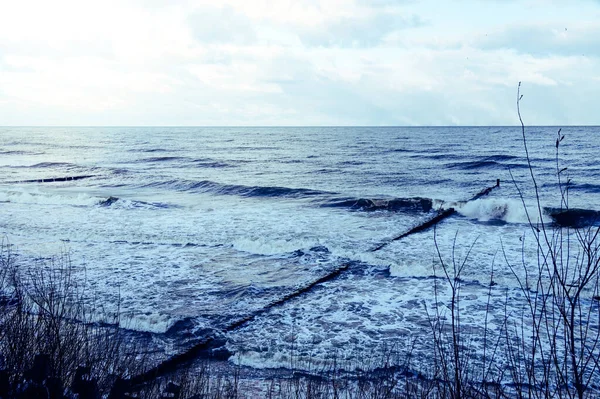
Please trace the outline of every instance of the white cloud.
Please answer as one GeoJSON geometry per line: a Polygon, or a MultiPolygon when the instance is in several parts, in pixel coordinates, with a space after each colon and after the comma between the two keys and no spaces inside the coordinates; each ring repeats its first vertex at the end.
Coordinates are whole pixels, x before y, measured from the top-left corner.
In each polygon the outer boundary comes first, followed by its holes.
{"type": "Polygon", "coordinates": [[[597,55],[600,48],[600,21],[589,21],[581,20],[575,25],[557,22],[532,24],[525,24],[506,26],[497,31],[493,31],[473,41],[474,45],[486,49],[510,48],[522,53],[541,56],[556,55],[597,55]],[[568,28],[562,25],[570,25],[568,28]]]}
{"type": "Polygon", "coordinates": [[[181,82],[168,75],[149,72],[122,71],[114,62],[92,57],[63,58],[59,60],[22,56],[6,56],[3,63],[12,68],[4,71],[0,76],[0,85],[4,96],[33,104],[59,107],[69,111],[90,110],[101,111],[126,105],[128,97],[136,93],[163,93],[171,91],[181,82]]]}
{"type": "Polygon", "coordinates": [[[384,42],[387,37],[397,32],[410,28],[418,27],[424,24],[417,16],[413,15],[405,16],[399,13],[383,12],[380,12],[349,17],[341,18],[317,29],[306,31],[301,34],[301,41],[310,46],[362,47],[374,47],[384,42]]]}
{"type": "Polygon", "coordinates": [[[593,106],[600,96],[600,22],[600,3],[582,0],[576,4],[550,1],[516,0],[511,2],[464,0],[448,2],[397,0],[336,0],[272,1],[264,0],[182,1],[142,0],[97,2],[58,0],[53,2],[26,0],[18,2],[0,0],[0,124],[251,125],[280,124],[298,125],[407,124],[514,124],[514,92],[518,81],[523,81],[525,92],[534,100],[524,107],[531,115],[530,123],[600,123],[593,106]]]}
{"type": "Polygon", "coordinates": [[[251,20],[230,6],[218,7],[208,6],[192,13],[188,18],[188,22],[195,38],[201,43],[234,43],[242,45],[250,44],[256,42],[256,34],[251,20]]]}
{"type": "Polygon", "coordinates": [[[237,92],[277,93],[281,93],[281,89],[277,84],[265,82],[261,77],[261,72],[256,64],[248,63],[235,63],[230,65],[220,64],[201,64],[188,66],[189,72],[205,85],[217,90],[224,92],[229,92],[233,95],[237,92]]]}

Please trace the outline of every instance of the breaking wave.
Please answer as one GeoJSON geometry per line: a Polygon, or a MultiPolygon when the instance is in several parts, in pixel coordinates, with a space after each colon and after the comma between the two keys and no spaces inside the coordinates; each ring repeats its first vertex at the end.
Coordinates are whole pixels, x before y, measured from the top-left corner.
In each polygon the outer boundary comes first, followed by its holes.
{"type": "MultiPolygon", "coordinates": [[[[475,219],[482,222],[490,222],[499,221],[509,223],[528,223],[527,214],[521,201],[516,199],[487,198],[463,203],[452,204],[458,213],[471,219],[475,219]]],[[[580,228],[594,226],[600,226],[600,211],[588,209],[574,208],[567,209],[561,208],[543,207],[543,220],[548,223],[552,222],[559,226],[566,227],[580,228]]],[[[531,206],[529,215],[532,223],[537,223],[539,219],[536,208],[531,206]]]]}
{"type": "Polygon", "coordinates": [[[114,207],[124,209],[165,209],[174,207],[174,205],[158,202],[149,202],[134,200],[127,199],[123,199],[111,196],[105,199],[98,201],[96,204],[102,207],[114,207]]]}
{"type": "Polygon", "coordinates": [[[54,194],[31,191],[9,191],[5,192],[0,192],[0,202],[24,204],[64,205],[77,206],[91,206],[97,203],[97,198],[81,193],[76,195],[60,194],[54,194]]]}
{"type": "Polygon", "coordinates": [[[463,216],[483,222],[490,222],[499,221],[509,223],[528,223],[527,214],[521,201],[516,199],[490,198],[485,198],[467,202],[452,204],[456,211],[463,216]]]}
{"type": "Polygon", "coordinates": [[[120,208],[121,209],[163,209],[175,207],[174,205],[158,202],[149,202],[118,198],[116,197],[101,198],[83,193],[56,193],[44,192],[36,190],[12,190],[8,191],[0,192],[0,203],[30,204],[51,205],[58,205],[82,207],[95,206],[120,208]]]}

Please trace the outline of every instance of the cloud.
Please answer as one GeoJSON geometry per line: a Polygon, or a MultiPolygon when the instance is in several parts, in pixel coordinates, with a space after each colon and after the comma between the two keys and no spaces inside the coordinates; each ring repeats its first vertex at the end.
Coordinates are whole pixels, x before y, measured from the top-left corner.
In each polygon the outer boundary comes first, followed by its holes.
{"type": "Polygon", "coordinates": [[[587,0],[576,4],[540,0],[435,2],[403,0],[279,0],[226,0],[216,3],[211,0],[132,0],[97,2],[89,5],[73,0],[47,2],[24,0],[7,4],[0,17],[0,124],[233,125],[342,125],[515,124],[514,100],[517,81],[523,81],[527,102],[528,123],[600,123],[594,105],[600,97],[600,56],[600,6],[587,0]]]}
{"type": "Polygon", "coordinates": [[[244,15],[238,12],[231,6],[226,5],[221,7],[208,6],[194,12],[187,18],[191,28],[195,39],[202,43],[210,44],[217,43],[225,43],[248,44],[256,41],[256,34],[251,20],[244,15]]]}
{"type": "Polygon", "coordinates": [[[405,29],[423,26],[424,22],[416,15],[405,13],[398,7],[381,7],[384,3],[353,2],[344,0],[325,2],[276,2],[266,9],[260,0],[254,8],[247,8],[247,3],[239,4],[231,0],[220,7],[206,6],[197,9],[188,19],[194,37],[199,43],[208,44],[239,44],[239,45],[276,43],[288,45],[294,45],[334,47],[367,47],[378,45],[389,34],[405,29]],[[280,15],[273,15],[272,8],[280,10],[280,15]]]}
{"type": "Polygon", "coordinates": [[[405,16],[397,12],[378,11],[350,17],[345,17],[330,22],[326,25],[315,29],[305,31],[300,34],[300,38],[303,43],[310,46],[360,47],[371,47],[376,46],[383,42],[386,37],[394,32],[411,28],[420,27],[426,24],[416,15],[405,16]]]}
{"type": "Polygon", "coordinates": [[[280,88],[277,84],[266,82],[261,77],[261,72],[258,65],[254,63],[240,63],[236,62],[231,64],[203,64],[191,65],[187,67],[189,72],[199,80],[204,85],[223,92],[231,92],[231,94],[238,92],[277,93],[281,92],[280,88]]]}
{"type": "Polygon", "coordinates": [[[100,58],[88,57],[76,57],[57,60],[39,57],[19,56],[7,56],[3,58],[0,76],[0,85],[4,96],[16,100],[41,106],[59,107],[75,112],[83,110],[103,111],[123,106],[131,96],[140,93],[164,93],[172,91],[180,82],[176,79],[165,74],[146,72],[121,71],[114,63],[100,58]]]}
{"type": "Polygon", "coordinates": [[[567,56],[578,55],[598,56],[598,51],[600,47],[600,22],[588,23],[582,21],[576,25],[566,23],[560,24],[555,23],[549,24],[528,24],[508,26],[498,31],[488,33],[473,41],[473,45],[477,46],[483,49],[513,49],[520,53],[538,56],[559,55],[567,56]]]}
{"type": "Polygon", "coordinates": [[[409,4],[413,4],[417,2],[417,0],[358,0],[357,3],[363,5],[374,7],[384,7],[399,6],[409,4]]]}

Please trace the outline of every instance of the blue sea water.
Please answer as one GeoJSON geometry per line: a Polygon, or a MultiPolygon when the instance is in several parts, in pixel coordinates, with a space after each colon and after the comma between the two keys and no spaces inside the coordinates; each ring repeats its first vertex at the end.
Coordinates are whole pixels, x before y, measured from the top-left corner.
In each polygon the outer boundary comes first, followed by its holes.
{"type": "MultiPolygon", "coordinates": [[[[520,188],[532,219],[536,219],[534,191],[526,161],[520,127],[218,127],[204,128],[152,127],[0,127],[0,229],[21,264],[30,265],[66,251],[96,295],[108,307],[117,305],[131,317],[131,329],[162,334],[180,319],[191,318],[198,331],[218,330],[348,263],[349,272],[259,316],[241,328],[226,334],[227,345],[236,355],[232,361],[255,367],[288,367],[294,350],[297,358],[325,359],[335,352],[351,359],[359,348],[370,353],[386,345],[413,345],[416,339],[427,352],[429,326],[426,310],[433,302],[434,268],[439,262],[432,229],[393,242],[376,252],[370,250],[434,215],[437,209],[453,207],[459,212],[435,227],[436,240],[443,256],[465,256],[474,242],[463,276],[465,284],[465,322],[477,327],[485,308],[486,284],[494,267],[494,295],[500,298],[519,292],[513,274],[504,263],[536,250],[522,241],[529,220],[518,192],[520,188]],[[500,178],[501,186],[477,201],[465,202],[480,190],[495,184],[500,178]],[[507,259],[499,262],[501,239],[507,259]]],[[[556,153],[557,127],[528,127],[526,136],[543,207],[561,207],[557,170],[567,167],[561,174],[562,183],[569,179],[568,206],[600,212],[600,127],[563,127],[565,137],[556,153]]]]}

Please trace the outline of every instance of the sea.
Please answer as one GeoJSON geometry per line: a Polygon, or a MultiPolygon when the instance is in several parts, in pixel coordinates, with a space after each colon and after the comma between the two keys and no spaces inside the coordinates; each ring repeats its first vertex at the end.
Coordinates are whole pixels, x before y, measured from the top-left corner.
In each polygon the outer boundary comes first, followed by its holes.
{"type": "Polygon", "coordinates": [[[127,316],[128,330],[173,340],[164,350],[173,354],[185,349],[176,343],[178,335],[197,338],[218,333],[230,354],[230,363],[259,369],[313,366],[335,360],[358,364],[390,349],[424,359],[432,353],[432,316],[448,320],[449,292],[443,270],[460,270],[462,323],[470,329],[474,348],[482,342],[477,337],[484,327],[500,330],[507,315],[522,314],[522,294],[517,277],[538,260],[529,222],[553,226],[552,210],[567,207],[583,210],[578,223],[598,226],[600,206],[600,127],[525,127],[526,143],[520,126],[506,127],[0,127],[0,230],[4,246],[22,267],[39,267],[67,257],[96,301],[127,316]],[[433,227],[393,240],[449,207],[457,211],[433,227]],[[479,191],[496,184],[486,196],[470,201],[479,191]],[[235,328],[227,328],[242,318],[248,320],[235,328]],[[532,168],[526,158],[525,143],[532,168]]]}

